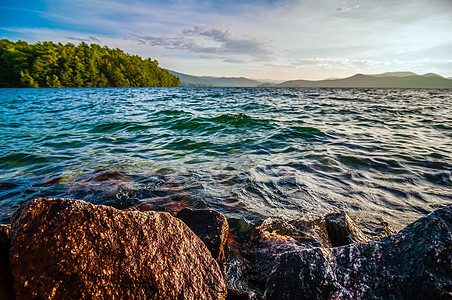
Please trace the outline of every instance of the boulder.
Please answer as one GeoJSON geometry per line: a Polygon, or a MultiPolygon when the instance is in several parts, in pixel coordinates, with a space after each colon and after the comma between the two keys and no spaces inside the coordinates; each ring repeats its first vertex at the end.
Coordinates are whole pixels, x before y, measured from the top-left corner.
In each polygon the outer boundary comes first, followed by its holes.
{"type": "Polygon", "coordinates": [[[266,218],[261,225],[255,229],[248,244],[243,251],[245,257],[249,262],[250,267],[248,271],[250,283],[259,288],[265,289],[265,285],[268,277],[279,255],[286,252],[297,251],[319,247],[329,248],[354,243],[368,242],[371,239],[363,233],[346,213],[332,213],[323,217],[312,220],[307,220],[299,219],[288,221],[276,218],[266,218]]]}
{"type": "Polygon", "coordinates": [[[206,245],[217,262],[223,262],[225,258],[225,253],[224,248],[228,238],[229,228],[226,217],[222,214],[214,210],[208,209],[196,209],[184,208],[178,212],[176,216],[186,224],[206,245]]]}
{"type": "Polygon", "coordinates": [[[65,299],[226,299],[226,288],[220,269],[204,244],[183,222],[165,212],[122,211],[111,207],[94,205],[83,201],[68,199],[51,199],[39,198],[22,205],[12,218],[10,262],[17,299],[42,299],[46,298],[65,299]]]}
{"type": "Polygon", "coordinates": [[[274,218],[267,218],[255,231],[252,236],[250,242],[244,251],[245,258],[249,261],[250,268],[248,269],[249,281],[251,284],[263,289],[265,288],[265,283],[278,256],[282,253],[289,251],[303,250],[315,247],[329,247],[330,245],[324,224],[323,217],[312,221],[296,220],[290,221],[274,218]]]}
{"type": "Polygon", "coordinates": [[[370,238],[365,235],[356,225],[350,217],[346,213],[342,212],[340,213],[332,213],[325,216],[325,225],[331,245],[335,247],[347,245],[355,243],[364,243],[370,241],[370,238]]]}
{"type": "Polygon", "coordinates": [[[323,247],[299,251],[293,251],[285,253],[279,256],[266,284],[264,299],[452,299],[452,204],[430,214],[409,225],[399,233],[365,243],[361,243],[329,249],[323,247]]]}
{"type": "Polygon", "coordinates": [[[275,268],[270,275],[265,288],[264,299],[328,299],[330,293],[336,289],[335,285],[336,277],[334,266],[334,258],[329,254],[330,249],[326,248],[315,248],[310,250],[300,251],[294,251],[283,253],[278,257],[275,268]]]}

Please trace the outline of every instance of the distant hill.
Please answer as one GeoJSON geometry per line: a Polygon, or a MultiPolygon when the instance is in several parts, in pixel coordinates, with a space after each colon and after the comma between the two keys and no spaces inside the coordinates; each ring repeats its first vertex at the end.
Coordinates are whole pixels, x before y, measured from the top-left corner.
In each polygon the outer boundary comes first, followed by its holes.
{"type": "Polygon", "coordinates": [[[263,83],[262,82],[242,77],[202,77],[213,82],[215,86],[234,87],[256,87],[263,83]]]}
{"type": "Polygon", "coordinates": [[[413,72],[384,72],[386,73],[378,74],[371,74],[371,76],[378,77],[401,77],[416,76],[417,74],[413,72]]]}
{"type": "Polygon", "coordinates": [[[188,87],[325,87],[348,88],[443,88],[452,89],[452,78],[445,78],[437,74],[429,73],[421,75],[411,72],[388,72],[380,74],[375,74],[369,75],[359,74],[346,78],[334,78],[316,81],[306,80],[293,80],[280,83],[266,83],[242,77],[223,77],[201,76],[195,76],[168,70],[172,74],[180,78],[181,86],[188,87]]]}
{"type": "Polygon", "coordinates": [[[170,70],[166,70],[175,76],[179,77],[181,86],[190,87],[206,87],[213,86],[213,82],[209,80],[204,79],[203,77],[195,76],[190,75],[177,72],[170,70]]]}
{"type": "Polygon", "coordinates": [[[312,81],[306,80],[293,80],[284,82],[280,84],[266,84],[260,86],[285,87],[326,87],[349,88],[443,88],[452,89],[452,80],[448,79],[436,74],[430,73],[422,75],[418,75],[410,72],[396,72],[394,73],[388,73],[372,75],[357,74],[348,78],[329,80],[312,81]]]}
{"type": "Polygon", "coordinates": [[[433,73],[427,73],[420,76],[425,77],[435,77],[444,78],[443,76],[433,73]]]}
{"type": "Polygon", "coordinates": [[[188,87],[236,87],[256,87],[262,84],[262,82],[242,77],[223,77],[201,76],[195,76],[177,72],[175,71],[167,70],[172,74],[180,78],[181,86],[188,87]]]}

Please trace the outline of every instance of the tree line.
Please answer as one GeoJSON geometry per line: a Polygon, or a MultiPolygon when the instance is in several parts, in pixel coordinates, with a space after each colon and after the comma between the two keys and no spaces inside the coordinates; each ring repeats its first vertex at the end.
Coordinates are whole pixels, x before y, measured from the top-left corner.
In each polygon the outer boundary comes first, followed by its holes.
{"type": "Polygon", "coordinates": [[[149,58],[144,59],[136,55],[131,55],[117,48],[113,49],[95,44],[87,44],[83,42],[77,45],[70,43],[65,44],[49,42],[39,42],[31,45],[24,41],[12,42],[3,38],[0,42],[0,87],[99,87],[147,87],[180,86],[180,79],[158,66],[158,62],[149,58]]]}

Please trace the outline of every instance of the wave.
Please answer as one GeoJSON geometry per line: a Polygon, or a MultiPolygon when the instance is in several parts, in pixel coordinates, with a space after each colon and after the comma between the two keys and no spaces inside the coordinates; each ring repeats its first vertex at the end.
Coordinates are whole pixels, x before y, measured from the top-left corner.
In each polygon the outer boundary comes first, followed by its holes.
{"type": "Polygon", "coordinates": [[[213,122],[220,124],[226,124],[231,125],[235,127],[270,127],[272,122],[271,120],[265,119],[261,119],[256,117],[252,117],[242,113],[237,114],[225,114],[209,119],[213,122]]]}
{"type": "Polygon", "coordinates": [[[281,147],[293,146],[297,143],[320,141],[324,140],[328,136],[324,132],[314,127],[304,126],[291,126],[279,130],[274,133],[271,133],[267,139],[267,144],[270,148],[274,148],[271,145],[281,147]]]}
{"type": "Polygon", "coordinates": [[[163,129],[169,129],[179,131],[187,131],[210,134],[224,130],[236,128],[245,129],[269,129],[273,128],[271,120],[252,117],[242,113],[238,114],[225,114],[211,117],[198,115],[188,112],[174,110],[169,111],[162,111],[154,114],[160,116],[159,121],[160,123],[156,125],[163,129]]]}

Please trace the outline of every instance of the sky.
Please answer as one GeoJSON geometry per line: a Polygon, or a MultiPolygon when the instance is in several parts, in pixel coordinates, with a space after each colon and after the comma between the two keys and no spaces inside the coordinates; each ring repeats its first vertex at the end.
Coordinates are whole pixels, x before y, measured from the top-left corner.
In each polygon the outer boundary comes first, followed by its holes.
{"type": "Polygon", "coordinates": [[[0,39],[21,40],[29,42],[48,41],[77,44],[81,42],[95,43],[121,49],[129,53],[156,59],[162,67],[183,73],[201,76],[239,76],[264,80],[320,79],[347,77],[357,73],[372,74],[397,71],[410,71],[420,74],[432,72],[447,77],[452,77],[452,0],[242,0],[171,0],[167,1],[139,0],[0,0],[0,39]]]}

